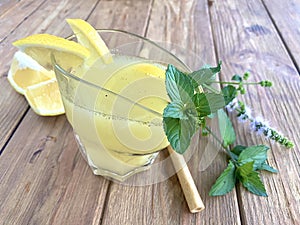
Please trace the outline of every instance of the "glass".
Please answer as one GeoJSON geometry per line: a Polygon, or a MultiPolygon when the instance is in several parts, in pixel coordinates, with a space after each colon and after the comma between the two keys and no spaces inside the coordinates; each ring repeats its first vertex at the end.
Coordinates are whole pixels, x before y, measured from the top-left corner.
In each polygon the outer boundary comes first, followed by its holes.
{"type": "MultiPolygon", "coordinates": [[[[169,101],[165,86],[164,74],[167,64],[172,64],[183,71],[190,71],[186,65],[172,54],[153,42],[137,35],[122,31],[114,30],[97,30],[108,47],[111,54],[100,57],[82,67],[72,68],[64,68],[52,57],[54,67],[66,113],[67,118],[73,128],[79,148],[94,174],[104,176],[119,181],[123,181],[134,174],[148,169],[154,161],[160,151],[169,145],[163,129],[162,116],[163,110],[169,101]],[[107,60],[111,55],[112,61],[107,60]]],[[[68,39],[75,39],[74,35],[68,39]]]]}

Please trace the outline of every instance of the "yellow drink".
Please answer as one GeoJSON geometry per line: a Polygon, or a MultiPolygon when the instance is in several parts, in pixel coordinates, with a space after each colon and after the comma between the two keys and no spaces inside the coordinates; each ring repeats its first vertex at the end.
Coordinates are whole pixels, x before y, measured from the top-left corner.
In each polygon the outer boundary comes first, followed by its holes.
{"type": "Polygon", "coordinates": [[[162,116],[163,110],[167,104],[168,98],[165,88],[165,66],[151,61],[138,58],[123,56],[115,56],[112,64],[104,64],[99,59],[86,73],[82,79],[97,86],[93,86],[82,82],[73,85],[73,99],[68,98],[67,95],[62,95],[65,108],[68,119],[73,127],[80,145],[84,152],[87,159],[95,174],[104,175],[108,175],[116,179],[122,180],[135,173],[145,169],[155,158],[156,152],[166,147],[169,144],[163,130],[162,123],[162,116]]]}
{"type": "MultiPolygon", "coordinates": [[[[167,64],[173,64],[182,71],[189,71],[185,64],[169,52],[147,39],[124,31],[110,30],[97,30],[106,45],[96,49],[97,42],[87,35],[91,34],[82,30],[75,33],[83,45],[92,50],[92,56],[80,66],[71,68],[60,65],[53,58],[53,63],[67,117],[72,126],[81,151],[95,174],[101,175],[121,181],[126,180],[129,176],[146,169],[153,163],[159,151],[169,145],[163,129],[163,111],[169,100],[165,85],[165,72],[167,64]]],[[[153,175],[163,173],[160,167],[163,160],[152,165],[150,172],[155,171],[153,175]]],[[[135,182],[141,183],[134,178],[135,182]]],[[[143,180],[143,176],[138,176],[143,180]]]]}

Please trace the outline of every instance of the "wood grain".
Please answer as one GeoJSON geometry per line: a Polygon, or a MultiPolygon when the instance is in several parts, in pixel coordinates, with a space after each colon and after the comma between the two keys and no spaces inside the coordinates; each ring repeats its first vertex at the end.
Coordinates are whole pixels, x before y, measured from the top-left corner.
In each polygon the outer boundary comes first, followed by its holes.
{"type": "MultiPolygon", "coordinates": [[[[42,0],[32,1],[22,0],[0,3],[0,53],[1,57],[0,74],[0,149],[4,150],[0,156],[0,224],[8,225],[15,224],[105,224],[158,224],[252,224],[300,224],[300,206],[299,142],[300,89],[298,56],[299,52],[298,33],[299,0],[284,1],[252,0],[199,1],[193,0],[100,0],[58,1],[42,0]],[[176,45],[180,50],[173,49],[175,54],[187,62],[192,69],[197,69],[205,63],[214,65],[219,59],[223,60],[222,77],[230,78],[234,73],[242,73],[248,70],[252,75],[251,80],[269,79],[274,81],[275,85],[271,90],[253,86],[250,93],[242,98],[253,108],[253,114],[264,116],[270,120],[272,126],[282,131],[297,144],[293,150],[285,150],[249,132],[247,124],[242,125],[235,122],[234,126],[238,128],[238,143],[248,145],[263,143],[271,145],[270,158],[269,163],[280,171],[278,175],[263,174],[263,179],[270,197],[263,198],[252,195],[239,185],[228,195],[221,197],[208,197],[209,189],[226,165],[226,156],[216,148],[210,139],[201,137],[199,144],[195,141],[197,152],[188,163],[191,172],[206,207],[200,214],[190,214],[176,175],[158,184],[139,187],[112,183],[99,176],[94,176],[79,152],[70,126],[64,116],[54,117],[39,117],[29,110],[25,99],[11,88],[7,80],[7,72],[15,49],[10,42],[34,33],[48,33],[64,36],[71,34],[71,30],[64,21],[65,18],[84,18],[97,28],[114,28],[133,32],[170,46],[176,45]],[[190,54],[184,54],[188,50],[190,54]]],[[[160,157],[166,157],[165,150],[160,157]]]]}
{"type": "Polygon", "coordinates": [[[78,150],[70,126],[63,116],[48,118],[40,117],[30,111],[26,116],[19,128],[6,148],[0,159],[0,200],[0,224],[63,224],[67,223],[74,224],[92,224],[93,219],[96,225],[99,223],[106,192],[109,182],[102,178],[94,176],[81,155],[78,150]],[[30,135],[23,135],[29,132],[30,130],[30,135]]]}
{"type": "Polygon", "coordinates": [[[35,0],[26,1],[22,0],[24,1],[13,2],[15,1],[10,1],[3,5],[3,7],[5,7],[2,12],[2,4],[0,7],[1,12],[0,19],[0,26],[3,27],[5,23],[5,29],[1,29],[0,32],[0,43],[17,27],[29,16],[41,6],[45,0],[39,0],[35,1],[35,0]]]}
{"type": "Polygon", "coordinates": [[[2,15],[6,13],[6,11],[7,11],[12,8],[17,4],[18,0],[2,0],[0,3],[0,13],[1,13],[0,15],[2,15]]]}
{"type": "MultiPolygon", "coordinates": [[[[150,39],[152,37],[157,39],[159,36],[164,41],[174,43],[189,51],[187,52],[197,58],[187,58],[188,63],[193,69],[197,69],[206,64],[216,64],[215,52],[210,25],[210,20],[208,10],[209,5],[205,2],[195,1],[164,1],[165,5],[162,7],[157,0],[155,9],[153,9],[153,16],[150,21],[147,35],[150,39]],[[163,20],[156,15],[166,15],[163,20]],[[157,30],[163,34],[156,35],[157,30]],[[165,23],[165,27],[160,25],[165,23]],[[154,21],[152,25],[152,20],[154,21]]],[[[175,221],[179,224],[187,224],[191,223],[200,224],[209,224],[213,215],[219,215],[214,218],[215,224],[239,224],[239,214],[236,196],[234,191],[228,196],[220,198],[209,197],[208,192],[217,177],[225,166],[225,159],[223,154],[217,154],[210,155],[215,158],[211,164],[207,166],[205,170],[200,171],[199,166],[200,162],[207,153],[204,152],[207,147],[208,142],[201,140],[196,152],[188,164],[192,174],[196,182],[206,209],[185,222],[175,221]],[[230,205],[230,208],[222,209],[220,205],[230,205]]],[[[179,208],[184,207],[179,204],[172,207],[179,208]]]]}
{"type": "MultiPolygon", "coordinates": [[[[253,80],[270,79],[275,83],[274,87],[270,90],[259,87],[252,87],[248,97],[244,98],[247,103],[253,107],[253,114],[261,115],[272,121],[272,125],[282,131],[296,143],[295,149],[291,150],[280,149],[277,144],[271,144],[270,163],[274,166],[278,168],[280,174],[272,176],[267,173],[263,173],[266,187],[269,194],[269,198],[264,198],[253,196],[240,187],[239,190],[239,197],[243,224],[299,224],[299,210],[297,206],[299,204],[299,153],[297,150],[299,147],[299,136],[297,133],[297,129],[299,118],[299,100],[299,89],[300,85],[298,73],[283,44],[263,5],[254,0],[250,1],[239,1],[229,0],[215,2],[211,8],[212,22],[217,49],[218,56],[224,60],[223,67],[223,75],[229,79],[235,73],[241,74],[245,71],[251,71],[253,80]],[[258,213],[257,208],[263,209],[264,213],[258,213]]],[[[248,145],[263,143],[270,145],[263,138],[250,134],[247,127],[240,124],[235,123],[239,128],[238,142],[248,145]]]]}
{"type": "MultiPolygon", "coordinates": [[[[67,36],[71,34],[71,30],[64,20],[67,18],[75,17],[82,18],[88,17],[90,10],[91,12],[97,3],[93,0],[79,1],[55,1],[45,2],[41,5],[36,5],[38,1],[32,1],[35,3],[26,5],[25,3],[16,4],[15,12],[21,12],[23,8],[25,12],[30,13],[30,20],[26,19],[27,14],[20,13],[20,15],[7,13],[1,16],[1,21],[5,22],[5,27],[10,29],[10,25],[8,21],[14,21],[19,24],[12,30],[10,30],[6,37],[0,44],[1,65],[0,70],[0,91],[1,95],[0,104],[0,120],[1,124],[0,129],[0,149],[2,149],[5,144],[9,139],[13,132],[28,109],[28,105],[23,96],[15,92],[8,82],[7,77],[8,70],[14,54],[17,50],[11,43],[16,40],[35,33],[42,33],[44,32],[63,36],[67,36]],[[59,19],[56,18],[59,14],[59,19]],[[10,18],[16,18],[15,20],[10,18]]],[[[1,31],[7,29],[1,29],[1,31]]]]}
{"type": "MultiPolygon", "coordinates": [[[[37,116],[30,110],[23,119],[18,130],[10,140],[1,156],[0,162],[1,166],[0,222],[2,224],[61,224],[67,221],[73,224],[81,224],[90,223],[99,224],[102,212],[107,189],[109,182],[99,177],[95,177],[79,153],[70,128],[64,116],[50,118],[37,116]],[[28,131],[31,132],[28,138],[28,131]]],[[[2,73],[5,69],[5,65],[9,65],[14,50],[9,44],[14,40],[38,32],[47,32],[65,35],[71,31],[63,31],[67,24],[60,21],[65,19],[56,20],[58,14],[63,17],[87,17],[97,3],[93,1],[75,2],[71,1],[57,2],[51,1],[34,11],[31,16],[31,20],[26,20],[9,35],[3,43],[5,47],[0,50],[2,55],[6,52],[1,69],[2,73]]],[[[1,79],[1,124],[1,135],[5,134],[7,139],[11,135],[17,123],[22,117],[21,109],[27,109],[27,103],[18,101],[23,97],[15,93],[9,85],[4,75],[1,79]]],[[[2,139],[1,145],[6,142],[2,139]]]]}
{"type": "MultiPolygon", "coordinates": [[[[122,202],[121,209],[117,216],[113,207],[106,208],[103,219],[103,224],[120,224],[120,223],[131,224],[210,224],[213,218],[215,224],[239,224],[239,213],[237,199],[234,191],[229,195],[223,198],[216,198],[208,197],[208,192],[216,177],[225,166],[225,159],[223,155],[217,156],[213,164],[206,171],[199,173],[198,166],[203,152],[199,151],[199,155],[195,154],[189,164],[192,173],[205,204],[206,209],[200,213],[194,215],[188,214],[189,210],[184,198],[181,188],[176,175],[161,183],[155,184],[150,187],[125,187],[115,184],[111,184],[110,195],[107,202],[108,206],[117,204],[117,201],[122,202]],[[221,208],[220,205],[231,205],[225,209],[221,208]],[[115,192],[118,192],[118,198],[115,197],[115,192]],[[139,207],[133,207],[135,205],[139,205],[139,207]],[[130,193],[138,193],[135,195],[130,193]]],[[[162,41],[175,44],[184,49],[190,49],[202,58],[200,61],[191,65],[198,68],[204,64],[202,61],[215,63],[213,42],[209,25],[208,7],[206,3],[197,1],[154,1],[146,36],[151,39],[161,42],[162,41]]],[[[206,146],[203,141],[201,146],[203,150],[206,146]]]]}
{"type": "Polygon", "coordinates": [[[287,49],[295,63],[299,74],[300,68],[300,44],[299,46],[300,32],[299,28],[300,26],[300,0],[278,1],[264,0],[265,7],[266,7],[273,22],[277,29],[278,33],[283,40],[287,48],[287,49]]]}

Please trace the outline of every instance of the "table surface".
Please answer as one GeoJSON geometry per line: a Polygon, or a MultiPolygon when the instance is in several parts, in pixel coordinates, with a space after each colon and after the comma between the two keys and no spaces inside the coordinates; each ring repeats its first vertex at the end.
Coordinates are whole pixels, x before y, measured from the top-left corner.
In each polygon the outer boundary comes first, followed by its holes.
{"type": "MultiPolygon", "coordinates": [[[[300,194],[299,113],[300,83],[299,78],[300,56],[300,0],[217,0],[213,1],[189,0],[76,0],[51,1],[47,0],[0,0],[0,53],[1,57],[0,78],[0,224],[156,224],[284,224],[300,224],[300,194]],[[82,18],[98,28],[112,28],[126,30],[160,42],[169,42],[196,53],[203,62],[214,65],[220,58],[223,62],[221,79],[230,79],[233,74],[251,71],[253,81],[268,79],[274,81],[274,86],[271,90],[253,86],[244,99],[253,108],[253,114],[267,118],[271,124],[295,142],[295,148],[287,150],[280,146],[250,132],[246,124],[233,123],[238,132],[237,142],[244,145],[265,144],[271,146],[268,163],[279,170],[279,174],[261,173],[269,197],[259,197],[249,193],[239,183],[230,194],[219,197],[210,197],[207,192],[226,165],[226,158],[220,152],[206,168],[199,166],[199,156],[189,161],[188,165],[206,207],[204,211],[194,214],[190,213],[176,175],[160,183],[141,187],[121,185],[107,180],[102,177],[93,175],[87,164],[79,152],[70,126],[64,115],[53,117],[40,117],[31,110],[23,96],[15,92],[8,82],[7,75],[13,55],[16,50],[11,44],[14,40],[36,33],[48,33],[64,37],[72,34],[64,18],[82,18]]],[[[200,149],[205,148],[205,140],[200,140],[200,149]]]]}

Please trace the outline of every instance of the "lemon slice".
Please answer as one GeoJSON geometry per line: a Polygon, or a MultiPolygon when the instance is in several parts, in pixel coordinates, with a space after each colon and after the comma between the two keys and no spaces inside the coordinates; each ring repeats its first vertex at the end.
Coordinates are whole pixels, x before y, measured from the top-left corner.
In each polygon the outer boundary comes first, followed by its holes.
{"type": "Polygon", "coordinates": [[[25,89],[25,96],[29,104],[34,111],[35,112],[39,115],[44,116],[51,116],[63,114],[65,112],[63,104],[56,79],[53,79],[46,81],[30,86],[29,87],[25,89]]]}
{"type": "Polygon", "coordinates": [[[81,45],[75,42],[67,40],[63,38],[48,34],[35,34],[13,42],[13,45],[19,48],[23,52],[24,52],[30,56],[39,63],[39,64],[47,69],[52,69],[51,60],[51,54],[55,55],[56,62],[63,68],[68,71],[72,69],[81,65],[89,58],[90,54],[89,50],[81,45]]]}
{"type": "Polygon", "coordinates": [[[90,65],[100,57],[102,58],[104,63],[108,64],[112,62],[112,56],[108,48],[105,43],[102,39],[99,34],[90,24],[85,21],[81,19],[67,19],[67,21],[76,36],[78,43],[79,43],[85,47],[90,50],[91,55],[89,61],[90,65]]]}
{"type": "Polygon", "coordinates": [[[22,52],[18,51],[14,55],[8,74],[8,79],[10,83],[15,90],[21,94],[25,94],[25,89],[30,86],[44,81],[49,80],[55,77],[55,75],[53,71],[49,71],[36,62],[36,61],[26,54],[22,52]]]}

